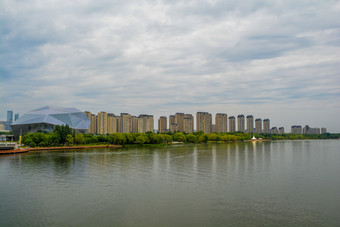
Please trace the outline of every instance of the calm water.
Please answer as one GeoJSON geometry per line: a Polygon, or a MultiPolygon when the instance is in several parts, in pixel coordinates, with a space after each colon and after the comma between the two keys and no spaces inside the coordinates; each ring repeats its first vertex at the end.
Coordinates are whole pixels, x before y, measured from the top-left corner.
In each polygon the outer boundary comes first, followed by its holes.
{"type": "Polygon", "coordinates": [[[114,150],[92,149],[69,152],[44,152],[10,156],[0,156],[0,226],[340,226],[340,140],[326,141],[289,141],[228,144],[184,145],[155,148],[138,148],[114,150]]]}

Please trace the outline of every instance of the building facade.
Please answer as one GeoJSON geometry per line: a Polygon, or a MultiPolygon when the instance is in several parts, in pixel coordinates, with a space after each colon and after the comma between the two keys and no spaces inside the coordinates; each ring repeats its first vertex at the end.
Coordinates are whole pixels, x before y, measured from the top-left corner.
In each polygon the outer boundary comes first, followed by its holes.
{"type": "Polygon", "coordinates": [[[228,118],[227,114],[223,113],[217,113],[215,117],[215,129],[217,133],[229,132],[228,131],[228,118]]]}
{"type": "Polygon", "coordinates": [[[284,127],[279,127],[279,134],[284,134],[284,127]]]}
{"type": "Polygon", "coordinates": [[[170,115],[169,118],[169,129],[171,132],[175,132],[178,131],[177,124],[175,121],[175,115],[170,115]]]}
{"type": "Polygon", "coordinates": [[[253,133],[254,131],[254,120],[253,115],[247,115],[247,132],[249,133],[253,133]]]}
{"type": "Polygon", "coordinates": [[[256,119],[255,120],[255,133],[260,134],[258,133],[262,133],[262,119],[258,118],[256,119]]]}
{"type": "Polygon", "coordinates": [[[101,134],[103,135],[108,133],[108,113],[103,111],[98,113],[97,122],[97,134],[101,134]]]}
{"type": "Polygon", "coordinates": [[[268,119],[264,119],[263,122],[263,133],[270,133],[271,132],[270,129],[270,120],[268,119]]]}
{"type": "Polygon", "coordinates": [[[236,124],[235,117],[234,116],[230,116],[229,119],[229,132],[235,132],[236,130],[236,124]]]}
{"type": "Polygon", "coordinates": [[[107,122],[108,126],[107,127],[107,133],[111,134],[112,133],[116,133],[117,131],[117,117],[112,113],[108,113],[108,117],[107,122]]]}
{"type": "Polygon", "coordinates": [[[243,114],[239,115],[237,117],[238,124],[237,122],[237,127],[239,132],[245,132],[245,118],[243,114]]]}
{"type": "Polygon", "coordinates": [[[206,112],[197,112],[196,117],[196,121],[197,131],[201,131],[205,133],[211,133],[212,129],[212,115],[210,113],[206,112]]]}
{"type": "Polygon", "coordinates": [[[291,133],[294,134],[302,134],[302,127],[299,125],[294,125],[292,126],[291,127],[291,133]]]}
{"type": "Polygon", "coordinates": [[[149,132],[153,132],[154,128],[154,122],[153,115],[142,114],[138,116],[138,132],[143,133],[149,132]]]}
{"type": "Polygon", "coordinates": [[[163,133],[167,132],[167,117],[165,116],[161,116],[158,120],[158,131],[159,133],[163,133]]]}

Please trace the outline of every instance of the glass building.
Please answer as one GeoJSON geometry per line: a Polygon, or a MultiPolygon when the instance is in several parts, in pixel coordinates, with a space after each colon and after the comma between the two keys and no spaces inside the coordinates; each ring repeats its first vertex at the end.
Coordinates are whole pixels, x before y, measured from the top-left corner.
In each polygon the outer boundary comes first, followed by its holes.
{"type": "Polygon", "coordinates": [[[22,135],[33,132],[53,132],[55,125],[69,125],[71,128],[76,130],[76,132],[85,133],[89,127],[90,121],[83,112],[78,109],[74,108],[52,107],[47,106],[28,112],[23,115],[11,125],[12,129],[14,135],[22,135]]]}

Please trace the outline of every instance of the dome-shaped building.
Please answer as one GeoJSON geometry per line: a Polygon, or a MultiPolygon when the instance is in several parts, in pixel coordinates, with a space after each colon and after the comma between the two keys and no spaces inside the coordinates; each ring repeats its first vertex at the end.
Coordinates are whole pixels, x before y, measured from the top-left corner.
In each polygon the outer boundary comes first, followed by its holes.
{"type": "Polygon", "coordinates": [[[53,132],[56,125],[69,125],[71,128],[76,130],[76,132],[85,133],[89,127],[90,121],[83,112],[76,108],[53,107],[47,106],[28,112],[23,115],[13,123],[11,124],[12,130],[14,135],[22,135],[33,132],[53,132]]]}

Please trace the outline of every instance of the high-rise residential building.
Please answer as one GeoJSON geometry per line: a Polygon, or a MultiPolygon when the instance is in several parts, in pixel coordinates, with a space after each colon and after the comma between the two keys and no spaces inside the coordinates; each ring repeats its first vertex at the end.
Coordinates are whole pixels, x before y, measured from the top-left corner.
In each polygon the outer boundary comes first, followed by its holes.
{"type": "Polygon", "coordinates": [[[153,115],[140,114],[138,118],[138,132],[142,133],[149,132],[153,132],[154,126],[154,122],[153,115]]]}
{"type": "Polygon", "coordinates": [[[245,118],[243,114],[239,115],[237,117],[237,125],[238,123],[237,127],[239,132],[245,132],[245,118]]]}
{"type": "Polygon", "coordinates": [[[212,115],[210,113],[206,112],[197,112],[196,117],[197,131],[203,131],[205,133],[211,133],[212,129],[212,115]]]}
{"type": "Polygon", "coordinates": [[[123,129],[122,118],[121,116],[116,116],[117,120],[117,132],[122,133],[123,133],[123,129]]]}
{"type": "Polygon", "coordinates": [[[254,120],[253,115],[248,115],[247,118],[247,132],[249,133],[253,133],[254,131],[254,120]]]}
{"type": "Polygon", "coordinates": [[[263,122],[263,132],[266,133],[270,133],[270,120],[268,119],[264,119],[263,122]]]}
{"type": "Polygon", "coordinates": [[[169,125],[170,131],[174,132],[178,131],[181,132],[185,132],[192,133],[194,129],[193,128],[194,126],[193,117],[191,114],[177,113],[174,115],[170,115],[169,118],[169,125]]]}
{"type": "Polygon", "coordinates": [[[158,131],[159,133],[163,133],[167,132],[167,117],[165,116],[161,116],[158,120],[158,131]]]}
{"type": "Polygon", "coordinates": [[[107,119],[108,124],[107,129],[107,133],[111,134],[112,133],[116,133],[117,131],[117,117],[112,113],[108,113],[108,121],[107,119]]]}
{"type": "Polygon", "coordinates": [[[194,131],[194,119],[192,115],[190,114],[185,114],[184,119],[184,131],[182,132],[193,133],[194,131]]]}
{"type": "Polygon", "coordinates": [[[304,127],[303,126],[302,133],[305,134],[320,134],[320,128],[312,128],[307,125],[304,127]]]}
{"type": "Polygon", "coordinates": [[[1,124],[0,125],[0,131],[5,131],[5,125],[1,124]]]}
{"type": "Polygon", "coordinates": [[[170,115],[169,118],[169,129],[171,132],[175,132],[178,131],[177,123],[175,121],[175,115],[170,115]]]}
{"type": "Polygon", "coordinates": [[[132,125],[132,132],[134,133],[138,133],[138,117],[137,116],[133,116],[131,117],[132,125]]]}
{"type": "Polygon", "coordinates": [[[13,121],[13,111],[7,111],[7,123],[8,121],[10,125],[13,121]]]}
{"type": "Polygon", "coordinates": [[[279,134],[284,134],[284,127],[279,127],[279,134]]]}
{"type": "Polygon", "coordinates": [[[212,124],[212,132],[216,132],[216,124],[212,124]]]}
{"type": "Polygon", "coordinates": [[[103,111],[101,112],[99,112],[97,118],[97,133],[100,134],[107,134],[108,132],[108,113],[103,111]]]}
{"type": "Polygon", "coordinates": [[[277,127],[272,127],[270,131],[271,134],[278,134],[278,130],[277,127]]]}
{"type": "Polygon", "coordinates": [[[233,116],[231,116],[227,119],[229,119],[229,132],[235,132],[236,130],[236,124],[235,117],[233,116]]]}
{"type": "Polygon", "coordinates": [[[262,119],[258,118],[256,119],[255,120],[255,133],[260,134],[258,133],[262,133],[262,119]]]}
{"type": "Polygon", "coordinates": [[[91,117],[91,125],[92,123],[91,129],[91,133],[96,134],[97,134],[97,119],[98,117],[94,114],[92,114],[91,117]]]}
{"type": "Polygon", "coordinates": [[[122,130],[122,133],[128,133],[132,132],[132,118],[130,114],[126,113],[121,113],[122,130]]]}
{"type": "Polygon", "coordinates": [[[321,127],[321,134],[323,134],[327,133],[327,129],[323,127],[322,129],[321,127]]]}
{"type": "Polygon", "coordinates": [[[90,124],[88,129],[88,133],[92,133],[92,127],[93,123],[92,125],[91,117],[92,113],[88,111],[85,111],[84,113],[86,117],[90,120],[90,124]]]}
{"type": "Polygon", "coordinates": [[[302,134],[302,127],[299,125],[294,125],[292,126],[291,127],[291,133],[294,134],[302,134]]]}
{"type": "Polygon", "coordinates": [[[310,134],[310,127],[307,125],[304,126],[306,127],[303,127],[302,133],[305,134],[310,134]]]}
{"type": "Polygon", "coordinates": [[[216,132],[220,133],[225,132],[229,131],[228,130],[228,118],[227,114],[223,113],[217,113],[215,117],[215,128],[216,132]]]}
{"type": "Polygon", "coordinates": [[[15,122],[18,118],[19,120],[19,113],[16,113],[14,119],[15,122]]]}
{"type": "Polygon", "coordinates": [[[177,131],[184,132],[184,120],[185,114],[183,113],[176,113],[175,116],[175,123],[177,123],[177,131]]]}

